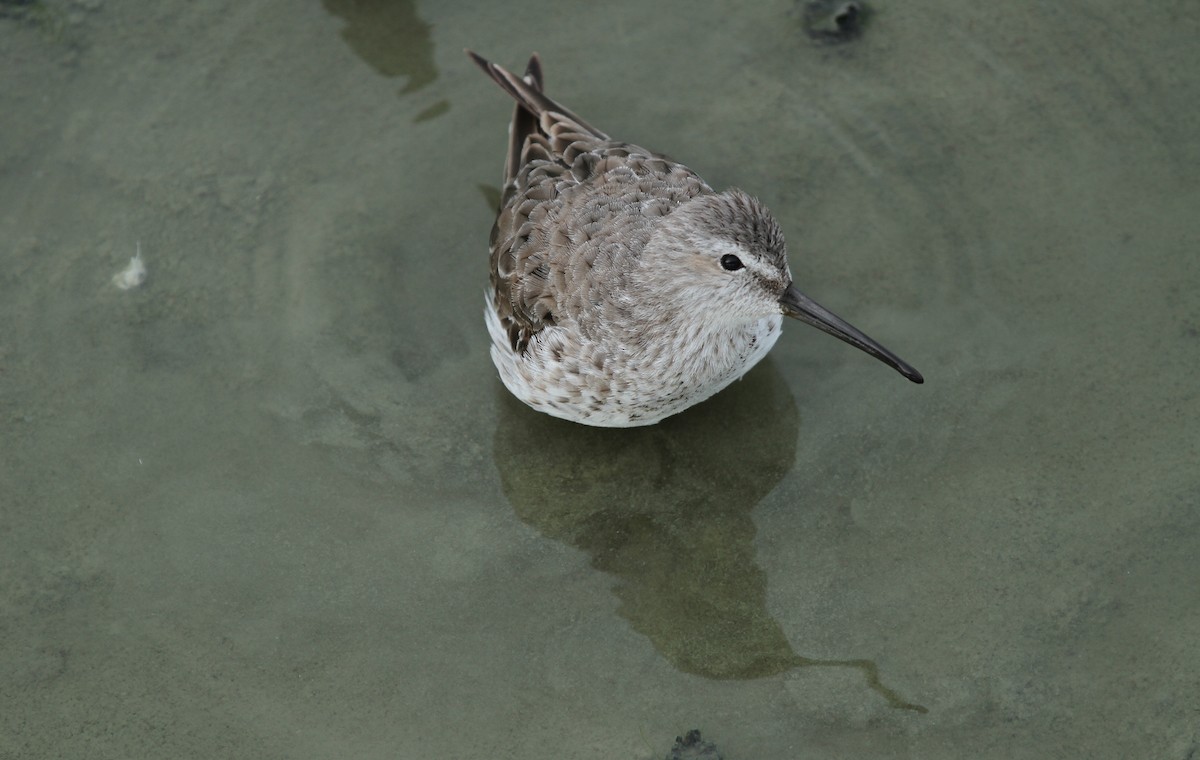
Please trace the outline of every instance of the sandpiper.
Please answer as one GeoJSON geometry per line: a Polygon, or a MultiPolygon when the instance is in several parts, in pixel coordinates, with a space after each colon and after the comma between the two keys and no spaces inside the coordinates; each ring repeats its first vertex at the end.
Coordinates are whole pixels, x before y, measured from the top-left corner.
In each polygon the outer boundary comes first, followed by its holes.
{"type": "Polygon", "coordinates": [[[689,168],[638,146],[613,139],[545,95],[541,61],[533,54],[522,78],[468,50],[469,57],[517,102],[511,124],[501,204],[490,238],[490,281],[485,316],[492,342],[491,356],[506,387],[525,404],[551,415],[591,426],[630,427],[652,424],[709,398],[746,373],[767,354],[781,333],[782,316],[794,317],[836,337],[887,363],[916,384],[924,381],[920,373],[883,346],[800,292],[792,281],[782,229],[763,204],[736,188],[717,193],[689,168]]]}

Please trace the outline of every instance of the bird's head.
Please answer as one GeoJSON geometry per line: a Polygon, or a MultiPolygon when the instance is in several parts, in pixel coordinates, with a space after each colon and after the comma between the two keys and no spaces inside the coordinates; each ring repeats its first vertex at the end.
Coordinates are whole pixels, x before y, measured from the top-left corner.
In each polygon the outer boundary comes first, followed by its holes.
{"type": "Polygon", "coordinates": [[[780,226],[761,202],[739,190],[733,189],[720,193],[697,196],[666,215],[646,246],[646,277],[659,279],[664,287],[651,289],[664,300],[663,307],[671,310],[701,311],[707,320],[747,323],[780,314],[798,319],[836,337],[888,364],[913,382],[921,383],[924,379],[916,369],[841,318],[816,303],[795,287],[788,264],[786,243],[780,226]]]}

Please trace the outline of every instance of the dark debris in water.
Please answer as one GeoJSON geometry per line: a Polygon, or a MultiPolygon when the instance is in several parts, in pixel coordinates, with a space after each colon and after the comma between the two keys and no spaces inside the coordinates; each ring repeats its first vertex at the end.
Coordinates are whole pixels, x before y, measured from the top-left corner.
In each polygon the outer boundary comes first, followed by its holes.
{"type": "Polygon", "coordinates": [[[838,44],[848,42],[860,36],[868,11],[866,4],[861,0],[809,0],[803,4],[803,26],[807,35],[815,41],[825,44],[838,44]]]}
{"type": "Polygon", "coordinates": [[[714,743],[703,741],[699,730],[694,729],[689,731],[682,737],[677,737],[671,752],[666,756],[666,760],[724,760],[714,743]]]}

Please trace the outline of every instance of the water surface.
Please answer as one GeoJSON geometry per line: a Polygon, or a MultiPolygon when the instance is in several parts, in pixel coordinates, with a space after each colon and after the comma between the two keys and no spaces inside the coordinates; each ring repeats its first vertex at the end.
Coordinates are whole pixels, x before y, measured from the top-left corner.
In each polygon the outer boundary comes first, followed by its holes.
{"type": "Polygon", "coordinates": [[[682,732],[698,727],[732,760],[803,758],[1189,758],[1200,752],[1200,510],[1200,174],[1200,9],[1183,2],[1146,8],[1111,1],[1008,4],[876,3],[861,37],[848,45],[814,44],[791,2],[483,4],[214,2],[0,1],[0,758],[661,758],[682,732]],[[466,45],[515,68],[540,51],[551,93],[610,133],[683,159],[716,186],[738,185],[764,199],[788,232],[793,273],[805,291],[914,363],[928,380],[920,387],[832,338],[793,323],[763,366],[711,402],[653,428],[598,432],[539,416],[511,400],[496,379],[481,318],[488,237],[511,104],[460,52],[466,45]],[[121,291],[110,282],[140,246],[149,274],[142,287],[121,291]]]}

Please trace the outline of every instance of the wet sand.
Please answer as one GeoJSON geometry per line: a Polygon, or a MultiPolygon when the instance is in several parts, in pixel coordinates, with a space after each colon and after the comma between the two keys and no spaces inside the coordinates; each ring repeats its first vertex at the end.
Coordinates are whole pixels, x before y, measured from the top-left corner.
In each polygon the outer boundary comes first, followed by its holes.
{"type": "Polygon", "coordinates": [[[875,4],[860,37],[845,45],[815,44],[798,7],[782,2],[735,10],[727,3],[611,3],[587,8],[350,3],[122,3],[115,0],[44,0],[0,6],[0,758],[662,758],[682,733],[696,727],[730,760],[812,758],[1190,758],[1198,753],[1200,582],[1200,256],[1200,10],[1182,2],[1146,9],[1115,2],[969,8],[936,3],[875,4]],[[715,186],[736,185],[764,199],[786,228],[795,278],[808,293],[914,363],[928,379],[919,387],[832,338],[791,323],[767,362],[716,399],[652,429],[598,432],[539,416],[509,399],[495,375],[481,318],[487,244],[510,104],[460,52],[466,45],[512,67],[539,51],[550,93],[610,133],[684,160],[715,186]],[[112,284],[140,245],[148,278],[127,291],[112,284]]]}

